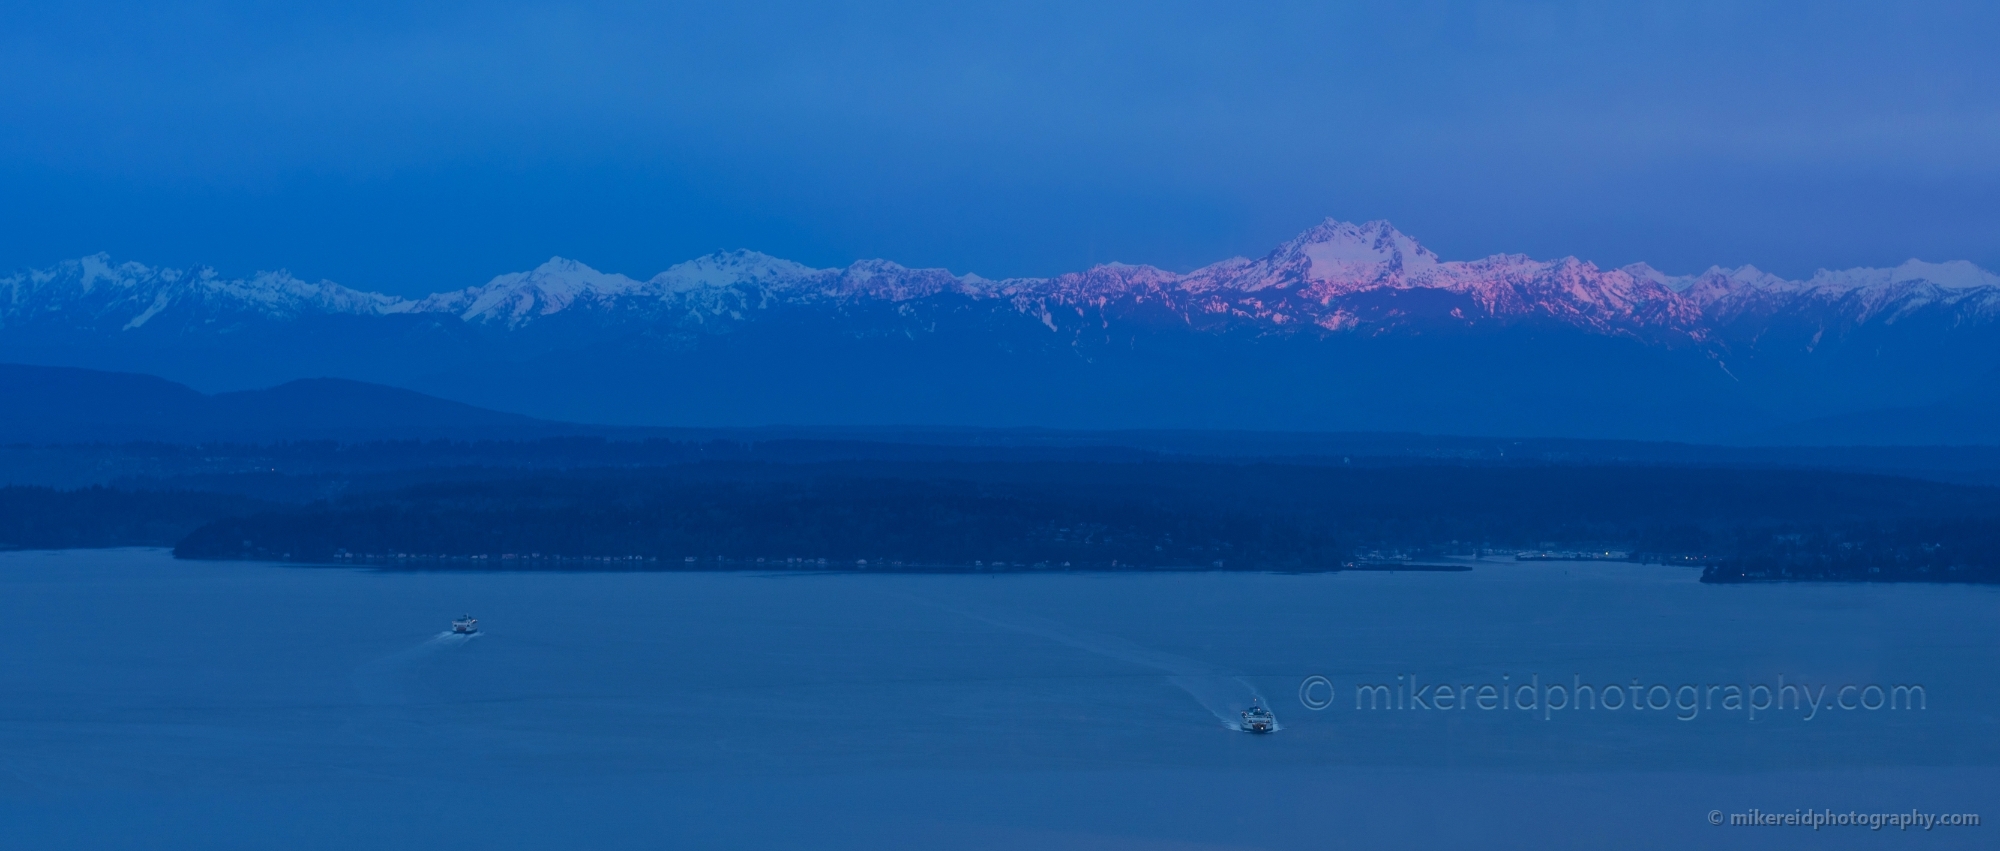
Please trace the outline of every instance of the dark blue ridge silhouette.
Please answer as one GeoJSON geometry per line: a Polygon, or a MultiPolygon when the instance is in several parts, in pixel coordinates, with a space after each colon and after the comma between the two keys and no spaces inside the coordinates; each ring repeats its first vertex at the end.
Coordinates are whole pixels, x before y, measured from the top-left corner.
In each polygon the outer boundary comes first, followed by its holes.
{"type": "Polygon", "coordinates": [[[522,439],[603,431],[485,409],[406,390],[344,379],[320,378],[291,381],[269,389],[209,394],[151,375],[0,363],[0,443],[59,443],[149,441],[250,441],[324,439],[401,439],[434,437],[522,439]]]}

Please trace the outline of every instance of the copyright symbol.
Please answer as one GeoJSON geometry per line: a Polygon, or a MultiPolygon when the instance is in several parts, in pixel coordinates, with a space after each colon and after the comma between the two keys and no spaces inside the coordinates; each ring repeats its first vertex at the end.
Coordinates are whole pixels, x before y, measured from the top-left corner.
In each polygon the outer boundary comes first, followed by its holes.
{"type": "Polygon", "coordinates": [[[1315,675],[1307,678],[1302,682],[1299,691],[1299,698],[1302,704],[1312,710],[1324,710],[1332,705],[1334,698],[1334,688],[1331,682],[1323,676],[1315,675]],[[1322,699],[1318,697],[1317,693],[1323,687],[1326,696],[1322,699]]]}
{"type": "Polygon", "coordinates": [[[1714,825],[1720,825],[1723,821],[1723,813],[1719,810],[1711,810],[1708,816],[1709,822],[1714,825]]]}

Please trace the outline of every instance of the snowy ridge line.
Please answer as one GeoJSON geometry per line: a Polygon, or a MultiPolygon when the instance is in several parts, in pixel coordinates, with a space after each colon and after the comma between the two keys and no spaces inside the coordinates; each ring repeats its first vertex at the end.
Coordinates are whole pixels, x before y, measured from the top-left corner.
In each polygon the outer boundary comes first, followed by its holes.
{"type": "Polygon", "coordinates": [[[862,260],[843,268],[819,269],[752,251],[721,252],[678,264],[644,281],[558,257],[531,270],[501,275],[486,284],[409,299],[299,279],[282,270],[229,280],[206,268],[180,270],[113,262],[101,254],[0,278],[0,330],[41,322],[131,332],[170,310],[187,311],[209,326],[320,315],[431,315],[516,329],[562,313],[680,325],[741,321],[778,305],[896,303],[949,297],[1001,303],[1056,330],[1066,314],[1081,318],[1115,308],[1161,315],[1202,330],[1244,325],[1279,331],[1316,329],[1321,333],[1405,327],[1422,320],[1461,324],[1529,317],[1548,319],[1602,333],[1705,340],[1719,324],[1790,313],[1835,326],[1895,317],[1923,307],[1942,306],[1985,321],[2000,316],[2000,276],[1967,262],[1929,263],[1914,259],[1891,269],[1822,270],[1807,281],[1785,280],[1748,266],[1674,277],[1641,263],[1608,270],[1573,257],[1545,261],[1514,254],[1447,262],[1383,221],[1354,224],[1328,219],[1258,259],[1234,258],[1183,274],[1143,265],[1109,264],[1053,277],[994,280],[937,269],[913,269],[885,260],[862,260]]]}

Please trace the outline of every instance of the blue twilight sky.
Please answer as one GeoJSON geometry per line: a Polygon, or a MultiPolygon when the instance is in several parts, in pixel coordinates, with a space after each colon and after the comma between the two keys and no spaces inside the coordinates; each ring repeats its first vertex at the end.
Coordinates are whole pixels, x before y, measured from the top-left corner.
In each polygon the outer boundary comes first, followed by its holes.
{"type": "Polygon", "coordinates": [[[350,0],[338,3],[5,3],[0,23],[0,268],[36,266],[97,251],[158,264],[210,264],[231,275],[270,267],[403,294],[460,287],[561,254],[640,277],[713,249],[752,248],[822,266],[873,256],[994,276],[1055,273],[1113,259],[1185,269],[1236,254],[1258,254],[1323,217],[1390,220],[1449,259],[1507,251],[1620,264],[1643,259],[1674,273],[1749,262],[1794,277],[1829,267],[1965,258],[2000,269],[2000,3],[1142,3],[420,3],[350,0]]]}

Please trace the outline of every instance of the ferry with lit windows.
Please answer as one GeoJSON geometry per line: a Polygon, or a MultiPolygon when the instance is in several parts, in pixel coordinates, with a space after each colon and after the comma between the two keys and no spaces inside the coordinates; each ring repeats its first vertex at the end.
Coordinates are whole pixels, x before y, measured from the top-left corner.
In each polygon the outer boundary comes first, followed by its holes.
{"type": "Polygon", "coordinates": [[[1241,730],[1252,733],[1269,733],[1275,731],[1276,725],[1274,714],[1253,699],[1252,706],[1241,713],[1243,721],[1241,730]]]}

